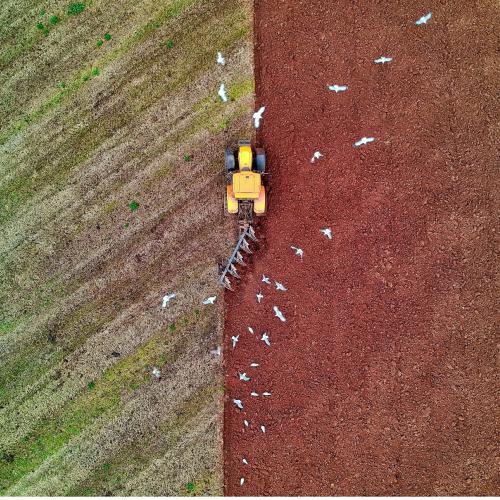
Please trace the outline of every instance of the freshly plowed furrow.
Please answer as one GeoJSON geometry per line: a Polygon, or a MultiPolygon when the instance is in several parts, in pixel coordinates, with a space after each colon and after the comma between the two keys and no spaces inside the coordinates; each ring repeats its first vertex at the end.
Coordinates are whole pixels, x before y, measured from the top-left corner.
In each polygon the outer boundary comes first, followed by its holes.
{"type": "Polygon", "coordinates": [[[255,3],[257,106],[267,106],[258,138],[267,153],[272,191],[268,214],[260,229],[261,247],[236,294],[227,294],[225,379],[228,395],[225,410],[225,492],[229,495],[497,495],[495,470],[498,379],[495,375],[495,231],[496,183],[494,121],[498,72],[493,69],[498,29],[498,6],[491,2],[471,5],[456,1],[427,4],[419,2],[278,2],[266,0],[255,3]],[[261,282],[262,273],[286,285],[287,293],[261,282]],[[431,9],[433,16],[427,25],[417,26],[414,21],[431,9]],[[352,145],[364,135],[377,140],[359,148],[352,145]],[[326,87],[335,84],[348,86],[348,91],[335,94],[326,87]],[[272,312],[276,304],[288,320],[282,324],[272,312]],[[271,348],[259,340],[263,330],[269,333],[271,348]],[[373,61],[382,55],[394,58],[383,66],[373,61]],[[303,260],[294,255],[291,245],[304,249],[303,260]],[[273,393],[270,397],[251,397],[250,391],[273,393]],[[252,381],[240,382],[237,372],[246,372],[252,381]],[[231,399],[242,399],[244,411],[237,410],[231,399]],[[233,350],[229,337],[240,334],[240,340],[233,350]],[[311,164],[313,152],[318,150],[325,156],[311,164]],[[332,241],[319,231],[331,227],[332,241]],[[260,305],[254,296],[259,290],[265,295],[260,305]]]}

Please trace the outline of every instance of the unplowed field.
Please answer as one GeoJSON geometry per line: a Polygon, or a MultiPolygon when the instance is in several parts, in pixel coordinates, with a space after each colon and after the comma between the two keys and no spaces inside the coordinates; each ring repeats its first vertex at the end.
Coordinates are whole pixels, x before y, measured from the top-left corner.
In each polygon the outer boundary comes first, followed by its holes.
{"type": "Polygon", "coordinates": [[[225,333],[225,492],[231,495],[498,495],[495,394],[499,394],[494,362],[498,345],[494,337],[495,245],[495,160],[498,136],[496,90],[498,86],[498,8],[494,2],[337,2],[260,0],[255,5],[257,104],[267,106],[257,140],[267,149],[271,192],[269,214],[258,228],[261,245],[236,292],[226,294],[228,312],[225,333]],[[431,9],[433,17],[426,25],[416,26],[415,21],[431,9]],[[377,139],[356,149],[352,144],[363,136],[377,139]],[[348,91],[336,93],[326,89],[333,84],[348,85],[348,91]],[[283,324],[272,312],[276,304],[287,318],[283,324]],[[373,60],[383,55],[394,58],[389,64],[375,64],[373,60]],[[328,226],[334,233],[331,241],[319,231],[328,226]],[[274,279],[284,284],[288,292],[275,290],[274,279]],[[313,152],[318,150],[325,156],[310,164],[313,152]],[[267,330],[271,347],[258,339],[267,330]],[[272,287],[260,281],[264,273],[272,279],[272,287]],[[303,261],[289,247],[303,248],[303,261]],[[233,350],[230,336],[239,334],[239,341],[233,350]],[[233,398],[243,401],[243,412],[232,403],[233,398]],[[251,381],[239,381],[238,372],[247,374],[251,381]],[[256,300],[258,290],[265,295],[260,305],[256,300]]]}

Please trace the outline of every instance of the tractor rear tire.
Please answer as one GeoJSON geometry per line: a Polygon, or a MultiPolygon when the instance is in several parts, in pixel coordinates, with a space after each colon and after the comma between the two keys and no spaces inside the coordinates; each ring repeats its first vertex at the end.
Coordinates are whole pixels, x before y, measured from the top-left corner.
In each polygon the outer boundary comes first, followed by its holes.
{"type": "Polygon", "coordinates": [[[256,165],[256,169],[259,173],[263,174],[265,173],[266,159],[265,153],[264,149],[260,148],[256,148],[256,159],[255,161],[256,165]]]}

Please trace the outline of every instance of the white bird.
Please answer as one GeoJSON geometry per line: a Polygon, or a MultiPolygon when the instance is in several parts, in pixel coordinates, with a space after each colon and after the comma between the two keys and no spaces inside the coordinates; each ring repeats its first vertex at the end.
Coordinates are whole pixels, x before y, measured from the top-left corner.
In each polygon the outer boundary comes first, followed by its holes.
{"type": "Polygon", "coordinates": [[[415,23],[416,25],[420,25],[425,24],[431,19],[432,15],[432,13],[430,12],[425,15],[419,18],[415,23]]]}
{"type": "Polygon", "coordinates": [[[320,229],[320,232],[324,234],[327,238],[331,240],[332,238],[332,232],[330,228],[326,228],[324,229],[320,229]]]}
{"type": "Polygon", "coordinates": [[[314,163],[317,160],[324,156],[320,151],[315,151],[313,154],[312,159],[311,157],[310,163],[314,163]]]}
{"type": "Polygon", "coordinates": [[[211,296],[202,301],[204,305],[213,304],[215,303],[217,297],[215,296],[211,296]]]}
{"type": "Polygon", "coordinates": [[[248,465],[250,464],[248,462],[247,459],[243,458],[242,461],[243,464],[248,465]]]}
{"type": "Polygon", "coordinates": [[[162,308],[165,308],[170,300],[171,300],[176,297],[176,294],[174,293],[170,293],[166,295],[163,298],[162,304],[162,308]]]}
{"type": "Polygon", "coordinates": [[[233,399],[233,402],[237,408],[238,407],[241,410],[243,410],[243,405],[241,401],[242,400],[237,399],[233,399]]]}
{"type": "Polygon", "coordinates": [[[265,275],[262,275],[262,279],[261,281],[267,284],[271,284],[270,279],[270,278],[265,275]]]}
{"type": "Polygon", "coordinates": [[[260,364],[254,362],[250,364],[250,367],[258,367],[259,365],[260,364]]]}
{"type": "Polygon", "coordinates": [[[253,329],[254,328],[248,327],[247,327],[250,334],[254,334],[255,333],[253,329]]]}
{"type": "Polygon", "coordinates": [[[223,102],[227,102],[228,101],[228,97],[227,97],[224,83],[223,82],[220,86],[218,93],[223,102]]]}
{"type": "Polygon", "coordinates": [[[335,93],[347,91],[348,87],[347,85],[340,85],[334,84],[336,85],[329,85],[328,88],[330,90],[335,92],[335,93]]]}
{"type": "Polygon", "coordinates": [[[154,377],[158,379],[161,377],[161,372],[159,368],[155,367],[153,367],[152,372],[151,372],[154,377]]]}
{"type": "Polygon", "coordinates": [[[374,141],[375,141],[375,138],[371,137],[362,137],[362,138],[354,143],[354,146],[357,147],[364,145],[365,145],[374,141]]]}
{"type": "Polygon", "coordinates": [[[392,58],[383,56],[382,56],[379,58],[374,60],[374,63],[379,64],[384,64],[392,61],[392,58]]]}
{"type": "Polygon", "coordinates": [[[271,396],[271,393],[269,392],[263,392],[262,395],[265,396],[271,396]]]}
{"type": "Polygon", "coordinates": [[[291,246],[291,250],[292,249],[294,250],[296,255],[303,259],[303,250],[297,247],[291,246]]]}
{"type": "Polygon", "coordinates": [[[243,422],[244,422],[245,427],[249,427],[249,424],[248,420],[245,419],[243,422]]]}
{"type": "Polygon", "coordinates": [[[264,295],[260,292],[259,291],[256,295],[257,301],[259,303],[261,303],[261,301],[264,297],[264,295]]]}
{"type": "Polygon", "coordinates": [[[255,128],[259,128],[260,124],[260,121],[265,110],[265,106],[262,106],[257,112],[253,113],[253,117],[254,123],[255,128]]]}
{"type": "Polygon", "coordinates": [[[265,342],[267,346],[271,346],[269,338],[266,332],[264,332],[261,338],[261,340],[265,342]]]}
{"type": "Polygon", "coordinates": [[[258,397],[259,395],[259,394],[255,392],[251,392],[250,395],[254,397],[258,397]]]}
{"type": "Polygon", "coordinates": [[[233,349],[234,349],[236,345],[239,340],[239,335],[235,336],[233,336],[231,337],[233,349]]]}
{"type": "Polygon", "coordinates": [[[245,478],[243,477],[241,477],[240,480],[240,485],[241,487],[244,483],[245,482],[245,478]]]}
{"type": "Polygon", "coordinates": [[[225,65],[225,60],[222,53],[221,52],[217,52],[217,57],[216,61],[218,64],[225,65]]]}
{"type": "Polygon", "coordinates": [[[218,347],[214,350],[211,350],[210,353],[214,355],[220,356],[222,351],[222,350],[220,346],[216,346],[218,347]]]}
{"type": "Polygon", "coordinates": [[[285,291],[287,291],[287,287],[286,289],[283,284],[279,282],[276,282],[275,280],[276,290],[285,291]]]}
{"type": "Polygon", "coordinates": [[[283,322],[287,321],[286,320],[284,316],[277,306],[273,306],[273,309],[275,313],[275,316],[283,322]]]}
{"type": "Polygon", "coordinates": [[[261,425],[260,428],[263,433],[267,432],[266,431],[266,429],[264,425],[261,425]]]}
{"type": "Polygon", "coordinates": [[[238,373],[239,377],[239,380],[242,381],[249,381],[251,380],[250,377],[247,376],[246,373],[238,373]]]}

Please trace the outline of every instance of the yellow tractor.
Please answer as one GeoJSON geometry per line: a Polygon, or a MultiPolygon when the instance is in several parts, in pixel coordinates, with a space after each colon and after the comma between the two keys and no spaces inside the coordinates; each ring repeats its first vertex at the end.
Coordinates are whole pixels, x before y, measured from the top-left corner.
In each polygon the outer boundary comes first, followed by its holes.
{"type": "Polygon", "coordinates": [[[238,214],[238,223],[241,229],[246,229],[252,224],[253,213],[259,216],[266,214],[266,191],[263,182],[263,175],[265,172],[265,151],[261,148],[255,148],[255,155],[249,140],[240,140],[238,143],[238,148],[237,155],[231,148],[227,148],[225,152],[225,166],[227,182],[225,205],[226,211],[230,214],[238,214]]]}

